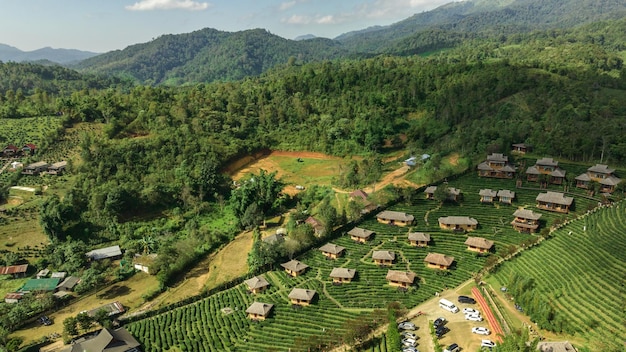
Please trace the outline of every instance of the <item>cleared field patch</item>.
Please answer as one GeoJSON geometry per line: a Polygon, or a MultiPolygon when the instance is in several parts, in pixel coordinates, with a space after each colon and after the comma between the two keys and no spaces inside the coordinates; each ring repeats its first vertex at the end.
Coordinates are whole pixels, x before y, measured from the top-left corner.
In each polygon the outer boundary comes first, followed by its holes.
{"type": "Polygon", "coordinates": [[[4,216],[0,218],[3,219],[3,224],[0,228],[0,249],[9,251],[19,253],[26,258],[30,258],[37,257],[37,251],[42,250],[49,242],[48,238],[41,230],[38,219],[36,214],[28,214],[21,216],[4,216]]]}

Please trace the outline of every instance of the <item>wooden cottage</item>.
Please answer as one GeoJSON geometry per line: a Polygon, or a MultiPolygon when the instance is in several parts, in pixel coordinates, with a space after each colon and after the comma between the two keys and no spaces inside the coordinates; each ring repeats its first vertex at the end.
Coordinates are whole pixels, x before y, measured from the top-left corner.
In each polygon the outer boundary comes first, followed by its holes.
{"type": "Polygon", "coordinates": [[[314,230],[316,236],[318,236],[322,234],[325,228],[322,222],[315,218],[311,216],[309,216],[305,221],[305,223],[310,225],[314,230]]]}
{"type": "Polygon", "coordinates": [[[435,199],[434,195],[437,189],[437,186],[428,186],[424,191],[426,199],[430,200],[434,200],[435,199]]]}
{"type": "Polygon", "coordinates": [[[512,149],[511,152],[517,154],[523,155],[532,150],[532,146],[528,144],[524,143],[518,143],[512,145],[512,149]]]}
{"type": "Polygon", "coordinates": [[[254,294],[256,294],[260,293],[268,288],[270,284],[269,283],[263,276],[256,276],[245,281],[246,286],[247,284],[248,290],[248,291],[254,294]]]}
{"type": "Polygon", "coordinates": [[[480,237],[468,237],[464,244],[467,246],[467,250],[476,252],[481,253],[486,253],[490,251],[494,244],[494,242],[480,237]]]}
{"type": "Polygon", "coordinates": [[[515,192],[508,190],[500,190],[497,192],[497,196],[500,203],[505,204],[512,204],[512,202],[515,197],[515,192]]]}
{"type": "Polygon", "coordinates": [[[536,161],[535,165],[529,167],[526,171],[528,181],[535,182],[539,181],[541,175],[545,175],[548,177],[547,181],[552,184],[555,184],[559,185],[563,183],[565,179],[566,171],[558,167],[558,161],[556,161],[552,158],[543,158],[536,161]]]}
{"type": "Polygon", "coordinates": [[[509,179],[514,177],[516,171],[514,166],[509,163],[508,157],[500,153],[493,153],[487,156],[487,160],[481,163],[477,167],[479,177],[502,178],[507,178],[509,179]]]}
{"type": "Polygon", "coordinates": [[[65,161],[61,161],[48,166],[47,170],[47,174],[54,175],[62,175],[64,171],[67,166],[67,162],[65,161]]]}
{"type": "Polygon", "coordinates": [[[616,187],[622,180],[614,175],[615,170],[608,167],[608,165],[601,164],[597,164],[587,169],[587,172],[576,177],[576,187],[586,189],[590,188],[591,182],[596,182],[600,184],[600,188],[599,192],[604,193],[612,193],[616,187]]]}
{"type": "Polygon", "coordinates": [[[428,241],[429,243],[431,239],[430,234],[428,234],[421,232],[410,232],[408,235],[408,240],[410,245],[418,247],[424,247],[428,246],[428,241]]]}
{"type": "Polygon", "coordinates": [[[395,259],[395,253],[392,251],[382,250],[378,250],[380,251],[374,251],[372,255],[372,259],[373,259],[375,264],[380,266],[393,265],[393,263],[395,259]]]}
{"type": "Polygon", "coordinates": [[[365,242],[370,240],[373,235],[375,234],[373,231],[357,227],[355,227],[348,232],[348,234],[353,241],[361,243],[365,243],[365,242]]]}
{"type": "Polygon", "coordinates": [[[410,287],[413,283],[416,277],[415,273],[406,271],[389,270],[386,276],[386,279],[391,286],[406,288],[410,287]]]}
{"type": "MultiPolygon", "coordinates": [[[[451,201],[459,201],[461,198],[461,190],[456,188],[451,187],[447,187],[447,195],[446,200],[451,201]]],[[[424,191],[426,198],[427,199],[431,200],[435,200],[435,193],[437,190],[437,186],[428,186],[424,191]]]]}
{"type": "Polygon", "coordinates": [[[49,165],[48,163],[44,161],[34,163],[30,164],[23,168],[21,173],[27,175],[38,175],[42,172],[47,171],[49,165]]]}
{"type": "Polygon", "coordinates": [[[536,213],[530,210],[526,209],[519,209],[514,212],[515,219],[511,223],[514,229],[521,233],[523,232],[528,233],[535,233],[539,226],[539,220],[543,214],[536,213]]]}
{"type": "Polygon", "coordinates": [[[14,145],[11,144],[9,145],[3,149],[3,156],[6,157],[12,157],[18,155],[20,151],[20,149],[14,145]]]}
{"type": "Polygon", "coordinates": [[[316,290],[303,289],[299,288],[295,288],[289,293],[288,297],[293,305],[298,305],[303,306],[307,306],[311,304],[316,294],[316,290]]]}
{"type": "Polygon", "coordinates": [[[445,254],[433,253],[428,253],[424,260],[426,263],[428,268],[432,268],[437,269],[446,270],[450,268],[454,261],[454,257],[443,255],[445,254]]]}
{"type": "Polygon", "coordinates": [[[497,200],[497,192],[493,190],[489,189],[482,189],[479,191],[480,201],[482,203],[492,203],[497,200]]]}
{"type": "Polygon", "coordinates": [[[281,264],[287,274],[293,277],[296,277],[303,274],[309,266],[295,259],[288,262],[281,264]]]}
{"type": "Polygon", "coordinates": [[[549,191],[545,193],[540,193],[536,198],[538,208],[544,210],[562,213],[568,213],[571,206],[573,202],[573,197],[567,197],[562,193],[549,191]]]}
{"type": "Polygon", "coordinates": [[[327,259],[336,259],[340,256],[342,255],[345,250],[345,247],[344,247],[330,243],[328,243],[319,248],[319,249],[322,253],[327,259]]]}
{"type": "Polygon", "coordinates": [[[254,320],[265,320],[269,315],[273,307],[273,304],[257,302],[253,302],[246,310],[249,319],[254,320]]]}
{"type": "Polygon", "coordinates": [[[356,273],[356,269],[340,268],[333,268],[329,276],[333,279],[333,283],[341,284],[342,283],[350,283],[354,278],[356,273]]]}
{"type": "Polygon", "coordinates": [[[461,232],[477,230],[478,222],[476,219],[465,216],[448,216],[446,217],[440,217],[438,220],[440,228],[446,230],[450,230],[457,231],[461,232]]]}
{"type": "Polygon", "coordinates": [[[386,210],[381,212],[376,215],[377,221],[381,223],[393,225],[404,226],[411,225],[414,220],[414,216],[403,212],[391,211],[386,210]]]}

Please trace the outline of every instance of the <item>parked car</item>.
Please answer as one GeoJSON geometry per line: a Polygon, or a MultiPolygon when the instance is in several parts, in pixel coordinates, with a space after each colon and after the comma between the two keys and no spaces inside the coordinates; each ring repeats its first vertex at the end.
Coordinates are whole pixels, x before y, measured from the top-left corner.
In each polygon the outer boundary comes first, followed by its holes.
{"type": "Polygon", "coordinates": [[[403,330],[416,330],[416,327],[414,323],[408,321],[404,321],[406,322],[403,322],[398,325],[398,329],[403,330]]]}
{"type": "Polygon", "coordinates": [[[459,296],[458,298],[458,302],[460,303],[475,304],[476,302],[473,298],[466,296],[459,296]]]}
{"type": "Polygon", "coordinates": [[[448,332],[450,330],[445,326],[438,326],[440,327],[436,328],[435,333],[438,338],[441,338],[444,334],[448,332]]]}
{"type": "Polygon", "coordinates": [[[458,352],[460,349],[458,345],[459,344],[454,343],[450,345],[442,352],[458,352]]]}
{"type": "Polygon", "coordinates": [[[490,335],[490,331],[488,328],[482,327],[473,327],[472,329],[472,333],[483,335],[490,335]]]}
{"type": "Polygon", "coordinates": [[[515,307],[515,309],[521,312],[523,312],[523,308],[518,304],[516,302],[515,307]]]}
{"type": "Polygon", "coordinates": [[[440,326],[441,326],[445,325],[446,321],[447,320],[443,317],[439,317],[433,322],[433,326],[436,328],[440,326]]]}
{"type": "Polygon", "coordinates": [[[53,324],[53,323],[50,319],[50,318],[44,315],[39,318],[39,322],[43,325],[44,325],[48,326],[53,324]]]}
{"type": "Polygon", "coordinates": [[[484,340],[484,338],[481,342],[481,347],[485,347],[492,348],[496,346],[496,345],[493,341],[489,340],[484,340]]]}
{"type": "Polygon", "coordinates": [[[417,335],[413,333],[408,331],[403,331],[401,335],[405,338],[411,338],[417,340],[417,335]]]}
{"type": "Polygon", "coordinates": [[[483,320],[483,318],[479,315],[466,314],[465,316],[465,320],[473,321],[477,321],[479,322],[483,320]]]}
{"type": "Polygon", "coordinates": [[[404,347],[402,350],[402,352],[419,352],[419,350],[414,347],[404,347]]]}
{"type": "Polygon", "coordinates": [[[478,314],[478,315],[481,313],[477,310],[472,308],[463,308],[463,313],[466,314],[478,314]]]}
{"type": "Polygon", "coordinates": [[[405,346],[410,347],[415,347],[417,343],[416,339],[406,338],[402,340],[402,344],[405,346]]]}

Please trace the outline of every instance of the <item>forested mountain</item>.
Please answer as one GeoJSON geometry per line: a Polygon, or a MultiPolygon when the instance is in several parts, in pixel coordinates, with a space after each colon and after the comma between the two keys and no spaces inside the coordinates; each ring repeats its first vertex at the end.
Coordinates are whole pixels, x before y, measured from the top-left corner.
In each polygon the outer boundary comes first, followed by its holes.
{"type": "Polygon", "coordinates": [[[346,57],[347,53],[338,43],[328,39],[318,38],[300,41],[288,40],[272,34],[262,29],[249,30],[231,33],[208,28],[190,33],[177,35],[164,35],[148,43],[134,45],[122,50],[110,52],[81,62],[76,68],[85,72],[96,72],[123,75],[133,78],[142,83],[151,85],[164,83],[174,85],[196,82],[227,81],[236,80],[249,76],[255,76],[274,66],[346,57]]]}
{"type": "Polygon", "coordinates": [[[77,50],[75,49],[56,49],[48,47],[30,51],[23,51],[17,48],[4,44],[0,44],[0,61],[6,62],[9,61],[15,62],[32,61],[48,61],[60,64],[71,64],[98,55],[98,53],[77,50]]]}

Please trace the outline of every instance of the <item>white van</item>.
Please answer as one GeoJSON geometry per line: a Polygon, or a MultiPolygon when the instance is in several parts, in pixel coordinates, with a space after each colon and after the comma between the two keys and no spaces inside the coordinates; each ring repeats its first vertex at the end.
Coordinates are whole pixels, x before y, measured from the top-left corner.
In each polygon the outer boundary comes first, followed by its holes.
{"type": "Polygon", "coordinates": [[[448,300],[445,299],[441,299],[439,302],[439,306],[444,309],[453,313],[455,313],[459,312],[459,309],[453,303],[448,300]]]}

